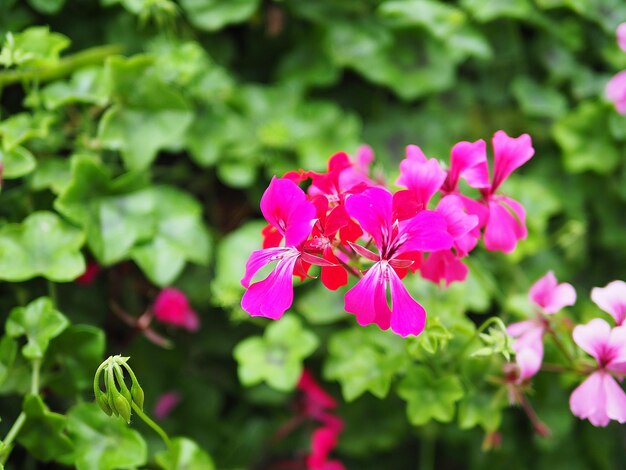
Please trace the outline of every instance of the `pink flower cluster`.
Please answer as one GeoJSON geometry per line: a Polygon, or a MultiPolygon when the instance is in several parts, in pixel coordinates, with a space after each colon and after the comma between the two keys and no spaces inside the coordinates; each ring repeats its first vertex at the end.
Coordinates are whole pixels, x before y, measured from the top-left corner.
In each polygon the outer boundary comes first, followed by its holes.
{"type": "MultiPolygon", "coordinates": [[[[622,281],[613,281],[603,288],[594,288],[590,295],[596,305],[613,317],[616,326],[612,327],[606,320],[599,318],[593,319],[586,324],[576,326],[573,331],[573,341],[583,350],[595,359],[595,365],[585,365],[576,369],[588,376],[572,393],[570,399],[570,407],[573,414],[582,419],[587,419],[595,426],[606,426],[612,419],[622,423],[626,422],[626,394],[615,379],[622,380],[626,375],[626,283],[622,281]]],[[[538,372],[541,366],[543,357],[543,338],[546,332],[556,335],[550,324],[549,317],[567,306],[573,305],[576,300],[576,294],[572,286],[566,283],[558,284],[553,272],[549,272],[532,286],[529,295],[530,301],[539,308],[536,318],[510,325],[508,331],[515,339],[513,347],[516,353],[516,362],[519,370],[518,383],[528,380],[538,372]]]]}
{"type": "MultiPolygon", "coordinates": [[[[612,77],[607,84],[605,90],[605,94],[608,99],[613,102],[618,113],[622,114],[626,114],[626,70],[624,70],[612,77]]],[[[616,30],[617,41],[618,45],[622,50],[626,51],[626,23],[621,23],[616,30]]]]}
{"type": "Polygon", "coordinates": [[[528,134],[513,138],[499,130],[493,137],[493,171],[490,179],[486,141],[458,142],[452,149],[448,169],[435,159],[428,159],[418,146],[408,145],[396,184],[401,188],[393,191],[371,178],[368,169],[373,157],[370,148],[362,148],[354,161],[346,153],[337,153],[329,159],[327,172],[321,173],[300,170],[272,180],[261,200],[261,210],[269,225],[263,230],[263,249],[253,252],[247,263],[242,285],[247,288],[241,302],[242,308],[251,315],[279,319],[293,302],[293,275],[305,280],[312,264],[321,266],[321,283],[332,291],[347,284],[350,274],[360,279],[345,295],[345,310],[353,314],[361,325],[375,324],[403,336],[420,334],[425,324],[425,310],[408,292],[402,281],[407,274],[419,272],[424,278],[437,283],[465,280],[468,270],[462,259],[474,249],[481,237],[487,250],[512,252],[520,239],[526,238],[525,211],[519,202],[499,192],[501,185],[514,170],[529,160],[535,154],[528,134]],[[266,278],[253,283],[254,275],[263,267],[274,262],[275,266],[266,278]],[[461,185],[474,192],[473,198],[461,193],[461,185]],[[299,187],[303,183],[309,184],[306,192],[299,187]]]}

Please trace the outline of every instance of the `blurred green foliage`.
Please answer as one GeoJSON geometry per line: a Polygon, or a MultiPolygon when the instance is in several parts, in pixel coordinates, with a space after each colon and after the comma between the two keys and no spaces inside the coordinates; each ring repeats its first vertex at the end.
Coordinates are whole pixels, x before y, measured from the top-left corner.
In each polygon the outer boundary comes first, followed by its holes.
{"type": "MultiPolygon", "coordinates": [[[[22,408],[26,421],[6,468],[24,468],[30,458],[88,469],[138,468],[150,461],[162,468],[271,468],[274,461],[308,452],[307,432],[277,443],[273,436],[292,415],[293,389],[304,364],[326,380],[324,386],[342,400],[338,413],[346,422],[337,454],[349,469],[415,468],[416,462],[441,468],[619,468],[625,433],[615,423],[605,430],[575,421],[566,407],[573,380],[545,375],[537,379],[531,400],[553,434],[537,438],[521,411],[506,409],[506,390],[499,381],[505,339],[491,334],[488,347],[476,337],[476,326],[490,313],[516,319],[529,311],[524,295],[531,283],[549,269],[578,288],[580,312],[588,311],[588,289],[626,276],[626,121],[603,98],[604,84],[626,61],[613,39],[616,25],[626,20],[626,4],[620,0],[262,0],[26,0],[0,1],[0,150],[4,182],[0,199],[0,302],[6,325],[0,345],[0,412],[4,436],[22,408]],[[427,155],[447,160],[450,147],[459,140],[489,139],[495,130],[531,134],[537,155],[503,189],[527,208],[529,237],[509,256],[481,251],[472,258],[468,282],[443,289],[413,277],[406,282],[430,314],[425,334],[408,340],[358,325],[342,309],[341,294],[324,291],[311,281],[297,288],[293,312],[281,322],[250,321],[239,307],[242,271],[250,251],[261,247],[258,201],[270,177],[300,167],[323,172],[328,157],[339,149],[354,153],[360,142],[370,143],[378,156],[375,171],[394,181],[405,144],[419,144],[427,155]],[[90,405],[90,376],[105,353],[131,355],[151,409],[160,394],[175,389],[183,400],[162,424],[171,435],[182,435],[168,451],[139,423],[139,433],[90,405]],[[175,284],[188,294],[203,326],[194,334],[153,326],[173,341],[174,350],[161,349],[111,313],[119,308],[137,317],[149,307],[159,287],[175,284]],[[90,286],[68,283],[82,273],[88,259],[105,268],[90,286]],[[503,438],[499,450],[481,451],[482,435],[498,430],[503,438]],[[32,360],[41,361],[41,394],[30,395],[32,360]]],[[[547,361],[559,353],[547,348],[547,361]]]]}

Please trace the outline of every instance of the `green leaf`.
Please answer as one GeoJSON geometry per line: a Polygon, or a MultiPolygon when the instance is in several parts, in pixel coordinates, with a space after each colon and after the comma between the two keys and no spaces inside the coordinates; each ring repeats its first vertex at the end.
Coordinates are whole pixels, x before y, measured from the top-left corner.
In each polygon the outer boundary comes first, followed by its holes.
{"type": "Polygon", "coordinates": [[[69,322],[63,314],[56,310],[51,299],[45,297],[41,297],[29,303],[26,307],[16,307],[10,313],[6,323],[6,333],[11,337],[15,338],[26,335],[27,339],[27,344],[22,348],[22,352],[25,357],[31,360],[39,360],[43,359],[49,344],[50,340],[61,334],[68,327],[69,322]]]}
{"type": "Polygon", "coordinates": [[[51,412],[38,395],[29,395],[24,398],[23,409],[26,416],[26,420],[18,436],[18,442],[28,450],[30,454],[39,460],[46,462],[53,460],[59,460],[63,461],[69,457],[74,447],[72,442],[66,433],[67,418],[61,414],[51,412]]]}
{"type": "Polygon", "coordinates": [[[210,240],[209,235],[202,221],[202,206],[191,196],[173,187],[160,186],[151,188],[154,209],[151,214],[155,219],[155,234],[149,243],[139,245],[132,249],[130,255],[138,264],[151,281],[158,285],[163,286],[171,284],[180,274],[187,260],[198,264],[207,264],[210,256],[210,240]]]}
{"type": "Polygon", "coordinates": [[[38,191],[49,188],[54,194],[59,194],[71,183],[71,163],[70,159],[49,157],[38,161],[37,168],[30,179],[30,185],[33,190],[38,191]]]}
{"type": "Polygon", "coordinates": [[[7,35],[2,50],[0,50],[0,65],[7,67],[15,66],[23,68],[30,67],[50,67],[58,63],[60,52],[67,48],[70,43],[69,39],[64,35],[57,33],[51,33],[48,26],[36,26],[27,29],[20,33],[7,35]]]}
{"type": "Polygon", "coordinates": [[[343,397],[350,402],[367,391],[380,398],[387,396],[393,377],[407,366],[408,358],[405,352],[403,339],[386,331],[382,331],[374,327],[353,328],[335,333],[330,338],[328,347],[329,355],[324,367],[324,378],[332,380],[338,380],[341,385],[343,397]]]}
{"type": "Polygon", "coordinates": [[[612,110],[594,101],[587,101],[581,103],[576,109],[566,115],[555,124],[552,131],[554,138],[563,151],[563,158],[566,169],[570,172],[577,173],[589,170],[602,174],[606,174],[614,170],[619,162],[622,151],[615,144],[611,136],[608,115],[612,110]]]}
{"type": "Polygon", "coordinates": [[[172,444],[169,449],[155,455],[155,459],[158,465],[164,470],[213,470],[215,467],[211,457],[205,452],[193,441],[185,437],[177,437],[172,439],[172,444]]]}
{"type": "Polygon", "coordinates": [[[7,179],[13,179],[21,177],[32,172],[36,166],[36,162],[35,158],[30,151],[23,147],[17,146],[8,151],[3,151],[0,147],[0,161],[3,171],[2,176],[7,179]]]}
{"type": "Polygon", "coordinates": [[[407,414],[410,422],[418,426],[423,425],[434,419],[440,422],[449,422],[454,418],[455,403],[463,397],[464,393],[458,377],[454,375],[445,375],[441,377],[434,377],[431,371],[425,366],[414,365],[409,370],[398,386],[397,392],[400,397],[407,401],[407,414]]]}
{"type": "Polygon", "coordinates": [[[129,428],[122,420],[106,416],[94,403],[84,403],[75,406],[68,411],[68,430],[75,446],[75,465],[78,470],[111,470],[135,468],[147,464],[147,447],[145,442],[138,432],[129,428]]]}
{"type": "Polygon", "coordinates": [[[46,377],[46,386],[59,395],[72,396],[92,387],[94,372],[102,361],[105,350],[105,336],[103,330],[90,325],[71,325],[51,342],[46,357],[44,368],[50,370],[46,377]]]}
{"type": "Polygon", "coordinates": [[[259,4],[259,0],[231,0],[226,3],[220,0],[181,0],[181,5],[191,23],[198,28],[207,31],[216,31],[229,24],[241,22],[250,17],[257,9],[259,4]]]}
{"type": "Polygon", "coordinates": [[[278,390],[287,391],[293,390],[302,372],[302,361],[316,350],[319,341],[313,333],[303,328],[301,321],[296,316],[286,315],[281,319],[270,324],[266,329],[263,337],[250,337],[240,342],[235,348],[233,354],[238,363],[238,375],[242,385],[251,386],[263,382],[278,390]]]}
{"type": "Polygon", "coordinates": [[[567,100],[556,89],[541,85],[526,76],[521,76],[516,78],[512,85],[512,92],[520,105],[524,113],[530,116],[557,118],[563,115],[567,110],[567,100]]]}
{"type": "Polygon", "coordinates": [[[48,113],[38,113],[33,115],[26,113],[18,113],[5,120],[0,123],[0,136],[2,136],[2,147],[6,152],[14,149],[23,143],[35,138],[44,138],[48,136],[50,126],[54,119],[52,115],[48,113]]]}
{"type": "Polygon", "coordinates": [[[92,103],[100,105],[104,105],[108,98],[107,92],[104,79],[103,68],[89,67],[78,71],[74,73],[69,81],[58,81],[50,84],[41,90],[41,97],[46,108],[49,109],[56,109],[74,103],[92,103]]]}
{"type": "Polygon", "coordinates": [[[461,5],[471,13],[478,21],[485,22],[491,21],[498,18],[506,17],[523,19],[529,19],[533,18],[536,12],[530,0],[508,0],[505,2],[496,2],[489,0],[461,0],[461,5]]]}
{"type": "Polygon", "coordinates": [[[4,383],[11,373],[17,354],[17,343],[14,339],[7,335],[4,335],[0,340],[0,385],[4,383]]]}
{"type": "Polygon", "coordinates": [[[178,149],[181,145],[185,133],[193,118],[189,103],[180,93],[158,76],[152,66],[154,61],[152,56],[139,55],[128,59],[113,57],[107,61],[105,72],[113,98],[116,104],[107,110],[99,124],[98,136],[104,147],[120,151],[126,167],[132,170],[143,170],[150,166],[160,149],[178,149]]]}
{"type": "Polygon", "coordinates": [[[84,243],[84,235],[82,231],[66,223],[53,212],[33,212],[20,224],[7,224],[0,228],[0,279],[18,282],[38,276],[43,276],[50,280],[58,282],[70,282],[85,271],[85,261],[80,249],[84,243]]]}
{"type": "Polygon", "coordinates": [[[477,389],[467,391],[459,403],[458,424],[461,429],[469,429],[479,425],[486,432],[494,432],[499,428],[502,420],[503,409],[507,406],[506,395],[501,393],[504,389],[497,391],[493,390],[485,391],[477,389]]]}
{"type": "Polygon", "coordinates": [[[42,13],[50,15],[59,12],[65,4],[65,0],[28,0],[29,4],[36,10],[42,13]]]}
{"type": "Polygon", "coordinates": [[[462,10],[446,4],[432,0],[394,0],[383,3],[378,10],[378,14],[387,19],[391,20],[393,25],[406,27],[417,25],[423,27],[433,34],[437,38],[444,39],[450,36],[466,22],[466,15],[462,10]]]}

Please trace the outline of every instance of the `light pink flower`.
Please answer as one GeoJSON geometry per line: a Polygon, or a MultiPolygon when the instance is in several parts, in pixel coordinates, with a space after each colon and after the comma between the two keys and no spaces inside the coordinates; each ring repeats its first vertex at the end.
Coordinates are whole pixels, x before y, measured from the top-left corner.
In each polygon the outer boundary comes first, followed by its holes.
{"type": "MultiPolygon", "coordinates": [[[[549,324],[544,316],[539,314],[536,318],[512,324],[507,328],[507,332],[514,338],[513,348],[516,354],[516,360],[520,373],[518,382],[526,380],[535,375],[540,369],[544,354],[543,337],[549,324]]],[[[548,273],[534,283],[529,292],[529,300],[542,308],[542,313],[549,314],[554,314],[566,306],[573,305],[576,299],[575,289],[568,283],[559,284],[552,271],[548,273]]]]}
{"type": "Polygon", "coordinates": [[[626,423],[626,394],[611,374],[623,377],[626,373],[626,327],[622,326],[611,329],[610,325],[602,319],[595,319],[584,325],[580,325],[575,328],[573,334],[574,341],[586,352],[597,360],[597,370],[590,375],[587,379],[574,390],[570,397],[570,407],[573,414],[582,419],[587,419],[595,426],[605,427],[612,419],[622,423],[626,423]]]}
{"type": "Polygon", "coordinates": [[[608,283],[604,288],[593,288],[591,292],[591,297],[598,307],[610,314],[614,318],[616,323],[618,326],[623,325],[626,318],[626,282],[619,280],[608,283]]]}
{"type": "Polygon", "coordinates": [[[529,292],[529,297],[530,301],[541,307],[544,313],[549,314],[553,314],[559,311],[564,307],[573,305],[576,300],[576,293],[572,285],[568,283],[564,283],[558,284],[557,280],[552,271],[549,272],[533,284],[529,292]]]}
{"type": "Polygon", "coordinates": [[[626,114],[626,70],[618,73],[610,79],[605,88],[605,95],[614,105],[618,113],[622,114],[626,114]]]}
{"type": "Polygon", "coordinates": [[[241,300],[241,307],[252,316],[262,316],[273,319],[279,319],[291,305],[293,300],[293,287],[292,278],[297,268],[302,272],[302,256],[301,245],[309,236],[316,213],[314,205],[308,201],[306,195],[292,180],[273,178],[261,200],[261,210],[265,218],[285,239],[285,247],[272,247],[252,252],[247,262],[245,274],[240,283],[247,289],[241,300]],[[272,262],[277,262],[275,268],[265,279],[251,284],[254,275],[263,267],[272,262]]]}
{"type": "Polygon", "coordinates": [[[626,51],[626,22],[624,22],[619,25],[616,30],[616,34],[618,46],[623,50],[626,51]]]}
{"type": "Polygon", "coordinates": [[[362,325],[375,323],[382,329],[391,328],[394,332],[403,336],[420,334],[425,324],[425,310],[410,296],[395,269],[406,269],[412,264],[416,252],[441,250],[451,248],[453,240],[447,230],[447,225],[443,216],[432,211],[423,210],[412,218],[401,223],[394,215],[397,211],[394,205],[395,201],[389,192],[380,188],[369,188],[359,194],[350,196],[346,202],[346,208],[349,214],[359,222],[364,231],[371,235],[378,249],[377,255],[362,247],[356,245],[352,246],[359,254],[375,262],[355,286],[345,294],[345,310],[356,315],[357,322],[362,325]],[[391,309],[387,301],[387,288],[390,292],[391,309]]]}
{"type": "Polygon", "coordinates": [[[160,420],[164,420],[181,401],[181,397],[179,393],[175,391],[171,391],[163,394],[158,397],[155,405],[153,411],[154,417],[160,420]]]}
{"type": "Polygon", "coordinates": [[[183,328],[195,333],[199,328],[199,320],[197,314],[190,306],[187,298],[183,292],[175,288],[169,287],[161,290],[156,299],[153,306],[155,317],[160,322],[183,328]]]}

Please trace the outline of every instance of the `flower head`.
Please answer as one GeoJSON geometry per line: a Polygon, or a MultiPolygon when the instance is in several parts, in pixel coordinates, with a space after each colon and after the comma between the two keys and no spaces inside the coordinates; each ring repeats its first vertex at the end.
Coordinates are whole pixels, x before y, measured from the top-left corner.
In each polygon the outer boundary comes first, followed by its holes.
{"type": "Polygon", "coordinates": [[[617,326],[623,325],[626,319],[626,282],[619,280],[608,283],[604,288],[593,288],[591,292],[591,297],[598,307],[610,314],[615,320],[617,326]]]}
{"type": "Polygon", "coordinates": [[[533,284],[529,292],[529,300],[538,306],[547,314],[553,314],[559,311],[564,307],[573,305],[576,300],[576,293],[572,285],[568,283],[564,283],[558,284],[553,272],[549,272],[533,284]]]}
{"type": "Polygon", "coordinates": [[[621,114],[626,114],[626,70],[618,73],[610,79],[605,88],[605,95],[614,105],[617,112],[621,114]]]}
{"type": "Polygon", "coordinates": [[[190,306],[187,298],[183,292],[175,288],[170,287],[161,290],[156,299],[153,306],[155,317],[160,322],[183,328],[193,332],[198,330],[199,326],[199,320],[197,314],[190,306]]]}

